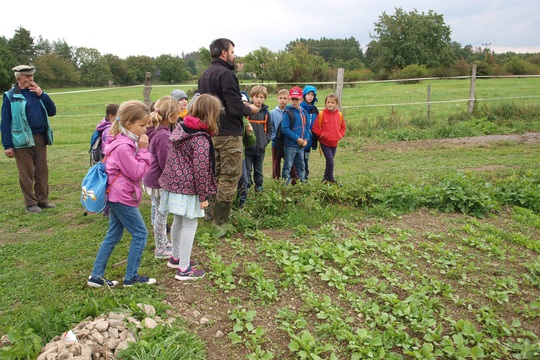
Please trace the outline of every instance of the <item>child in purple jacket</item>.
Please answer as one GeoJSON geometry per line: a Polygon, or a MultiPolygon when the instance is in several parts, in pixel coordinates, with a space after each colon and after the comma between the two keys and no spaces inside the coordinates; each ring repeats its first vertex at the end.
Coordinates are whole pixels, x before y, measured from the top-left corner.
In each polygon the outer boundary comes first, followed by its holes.
{"type": "Polygon", "coordinates": [[[149,148],[152,158],[150,170],[143,178],[143,184],[146,190],[151,197],[154,216],[152,224],[155,243],[155,258],[162,258],[169,259],[172,254],[172,248],[170,240],[167,237],[167,217],[168,213],[163,213],[159,211],[160,199],[160,186],[158,181],[166,164],[168,152],[170,145],[168,141],[172,129],[176,125],[178,118],[179,103],[173,96],[163,96],[155,102],[153,111],[150,116],[150,125],[146,132],[149,139],[149,148]]]}

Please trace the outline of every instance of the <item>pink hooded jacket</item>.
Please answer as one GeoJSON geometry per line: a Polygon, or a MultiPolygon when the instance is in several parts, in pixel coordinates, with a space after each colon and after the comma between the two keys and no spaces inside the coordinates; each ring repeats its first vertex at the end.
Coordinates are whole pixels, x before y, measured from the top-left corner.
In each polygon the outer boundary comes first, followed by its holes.
{"type": "Polygon", "coordinates": [[[109,192],[107,201],[120,203],[128,206],[137,207],[140,202],[142,194],[140,183],[143,177],[150,170],[151,155],[145,147],[136,151],[136,145],[133,140],[122,134],[119,134],[109,140],[106,150],[107,159],[105,165],[108,176],[108,186],[109,192]]]}

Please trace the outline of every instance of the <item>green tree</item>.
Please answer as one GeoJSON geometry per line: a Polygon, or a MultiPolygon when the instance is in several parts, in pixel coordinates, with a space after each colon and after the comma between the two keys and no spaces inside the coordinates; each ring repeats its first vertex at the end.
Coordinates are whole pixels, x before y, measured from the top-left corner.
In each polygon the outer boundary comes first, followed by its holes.
{"type": "Polygon", "coordinates": [[[292,53],[296,59],[296,65],[294,68],[293,78],[292,80],[296,82],[310,82],[325,81],[329,79],[329,72],[328,65],[322,57],[310,54],[306,46],[300,44],[292,47],[292,53]]]}
{"type": "Polygon", "coordinates": [[[292,51],[295,46],[301,44],[306,46],[310,54],[320,56],[333,67],[343,67],[351,69],[363,68],[363,53],[359,43],[353,36],[348,39],[330,39],[324,37],[318,40],[310,39],[298,39],[286,45],[286,50],[292,51]]]}
{"type": "Polygon", "coordinates": [[[134,83],[130,85],[137,84],[144,84],[146,76],[146,72],[154,73],[154,64],[152,58],[145,56],[140,55],[138,56],[130,56],[126,58],[126,67],[128,70],[129,77],[134,83]]]}
{"type": "Polygon", "coordinates": [[[201,73],[209,65],[202,64],[201,55],[200,51],[191,52],[186,54],[182,54],[182,59],[184,62],[184,67],[192,76],[196,76],[201,73]]]}
{"type": "Polygon", "coordinates": [[[51,44],[47,39],[43,39],[41,35],[40,35],[36,43],[35,48],[35,56],[38,57],[52,52],[53,48],[51,44]]]}
{"type": "Polygon", "coordinates": [[[55,53],[48,53],[35,59],[36,68],[40,70],[36,74],[36,75],[40,84],[49,87],[61,87],[76,86],[80,85],[80,73],[73,63],[59,56],[55,53]]]}
{"type": "Polygon", "coordinates": [[[12,54],[8,45],[8,41],[3,35],[0,39],[0,92],[6,91],[10,89],[15,80],[13,73],[11,69],[18,64],[16,58],[12,54]]]}
{"type": "Polygon", "coordinates": [[[244,59],[244,67],[243,72],[248,73],[253,73],[256,77],[258,79],[263,82],[271,79],[268,67],[271,61],[275,58],[275,54],[266,47],[262,47],[247,54],[244,59]]]}
{"type": "Polygon", "coordinates": [[[401,69],[412,64],[424,65],[428,68],[434,68],[450,64],[455,60],[451,50],[451,30],[445,23],[443,17],[431,10],[426,15],[424,12],[420,13],[416,10],[407,13],[397,7],[394,15],[389,15],[385,12],[379,17],[379,21],[375,25],[375,35],[370,35],[374,40],[369,43],[367,52],[371,52],[369,58],[371,62],[370,67],[375,70],[389,72],[395,69],[401,69]]]}
{"type": "Polygon", "coordinates": [[[8,44],[10,51],[16,59],[19,64],[32,64],[35,55],[34,44],[34,40],[31,36],[30,32],[22,27],[19,27],[15,32],[14,36],[8,42],[8,44]]]}
{"type": "Polygon", "coordinates": [[[105,58],[103,58],[97,49],[82,47],[75,50],[75,55],[76,63],[80,72],[82,84],[86,86],[102,86],[107,85],[109,80],[112,80],[112,76],[109,67],[105,58]]]}
{"type": "Polygon", "coordinates": [[[168,84],[181,82],[187,80],[190,76],[184,68],[184,63],[180,57],[176,56],[174,57],[170,55],[161,55],[155,59],[154,63],[156,70],[155,72],[158,76],[160,80],[168,83],[168,84]]]}
{"type": "Polygon", "coordinates": [[[200,50],[199,51],[201,64],[203,68],[203,72],[210,64],[212,59],[211,58],[210,50],[208,48],[202,47],[198,49],[200,50]]]}
{"type": "Polygon", "coordinates": [[[535,73],[534,65],[517,56],[514,56],[507,62],[503,66],[503,70],[507,73],[514,75],[530,75],[535,73]]]}
{"type": "Polygon", "coordinates": [[[268,73],[269,78],[275,79],[278,83],[292,83],[294,79],[294,70],[298,65],[298,61],[295,56],[291,53],[287,51],[278,51],[274,59],[270,63],[268,67],[268,73]]]}
{"type": "Polygon", "coordinates": [[[135,83],[133,79],[131,79],[127,68],[126,61],[122,59],[116,55],[110,54],[106,54],[103,56],[107,63],[111,72],[112,80],[114,84],[119,85],[130,85],[135,83]]]}
{"type": "Polygon", "coordinates": [[[75,59],[74,49],[70,46],[67,43],[64,39],[60,40],[57,40],[52,42],[53,52],[55,53],[60,57],[66,60],[74,63],[75,59]]]}

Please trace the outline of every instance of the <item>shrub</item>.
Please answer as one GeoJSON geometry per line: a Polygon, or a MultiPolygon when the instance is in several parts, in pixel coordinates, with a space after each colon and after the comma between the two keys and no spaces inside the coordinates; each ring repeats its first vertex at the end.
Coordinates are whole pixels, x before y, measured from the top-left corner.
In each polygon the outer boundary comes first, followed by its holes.
{"type": "Polygon", "coordinates": [[[520,75],[533,74],[535,70],[533,65],[525,60],[522,59],[514,55],[508,62],[503,65],[503,69],[506,73],[514,75],[520,75]]]}
{"type": "Polygon", "coordinates": [[[411,64],[413,65],[409,65],[402,69],[393,71],[390,76],[390,79],[412,79],[429,77],[430,73],[427,67],[424,65],[411,64]]]}

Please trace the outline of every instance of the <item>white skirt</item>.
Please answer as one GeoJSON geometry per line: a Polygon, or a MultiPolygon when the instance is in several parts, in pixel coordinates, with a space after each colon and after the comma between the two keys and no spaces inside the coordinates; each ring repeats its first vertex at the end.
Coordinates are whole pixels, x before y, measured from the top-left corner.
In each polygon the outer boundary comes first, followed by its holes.
{"type": "Polygon", "coordinates": [[[162,189],[161,192],[161,201],[159,210],[163,213],[169,212],[173,214],[183,216],[190,219],[201,218],[205,216],[204,210],[200,208],[200,203],[197,195],[190,195],[178,194],[169,192],[162,189]]]}

